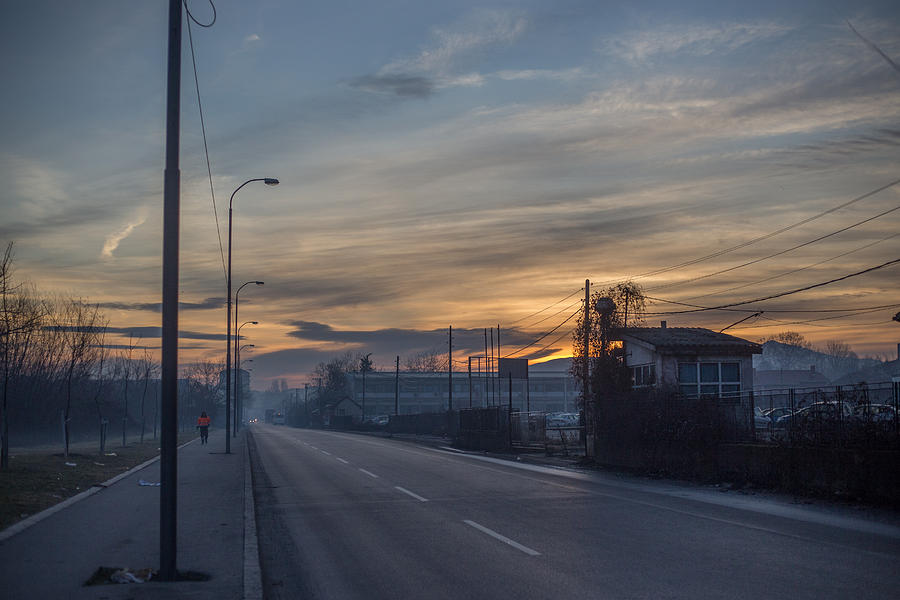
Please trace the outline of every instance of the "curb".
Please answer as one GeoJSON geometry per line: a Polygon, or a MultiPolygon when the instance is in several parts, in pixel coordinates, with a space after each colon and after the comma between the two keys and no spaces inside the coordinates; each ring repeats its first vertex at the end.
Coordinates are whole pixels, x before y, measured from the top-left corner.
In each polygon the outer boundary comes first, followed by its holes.
{"type": "Polygon", "coordinates": [[[257,530],[255,515],[255,506],[252,483],[252,472],[250,458],[249,429],[245,434],[245,445],[247,450],[245,454],[244,487],[243,576],[243,600],[263,600],[263,594],[257,530]]]}
{"type": "MultiPolygon", "coordinates": [[[[40,522],[58,512],[99,492],[124,478],[149,466],[160,459],[160,456],[156,456],[102,483],[93,485],[88,489],[40,512],[30,516],[0,532],[0,542],[4,541],[40,522]]],[[[197,440],[193,439],[177,447],[179,450],[197,440]]]]}

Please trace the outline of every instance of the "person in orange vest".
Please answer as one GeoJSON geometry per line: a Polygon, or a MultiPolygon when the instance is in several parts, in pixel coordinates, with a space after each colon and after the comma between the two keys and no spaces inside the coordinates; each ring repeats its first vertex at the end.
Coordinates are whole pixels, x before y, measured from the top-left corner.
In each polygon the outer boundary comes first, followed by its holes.
{"type": "Polygon", "coordinates": [[[197,425],[198,430],[199,428],[201,439],[201,444],[208,444],[208,435],[210,423],[210,419],[204,410],[198,418],[197,425]]]}

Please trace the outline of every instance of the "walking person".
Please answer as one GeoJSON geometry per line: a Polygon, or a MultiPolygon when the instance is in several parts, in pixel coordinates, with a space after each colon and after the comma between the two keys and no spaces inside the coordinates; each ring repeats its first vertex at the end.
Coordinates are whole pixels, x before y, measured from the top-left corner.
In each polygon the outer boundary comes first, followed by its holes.
{"type": "Polygon", "coordinates": [[[205,411],[202,411],[201,415],[198,417],[197,426],[200,432],[201,444],[208,444],[208,438],[210,422],[210,419],[205,411]]]}

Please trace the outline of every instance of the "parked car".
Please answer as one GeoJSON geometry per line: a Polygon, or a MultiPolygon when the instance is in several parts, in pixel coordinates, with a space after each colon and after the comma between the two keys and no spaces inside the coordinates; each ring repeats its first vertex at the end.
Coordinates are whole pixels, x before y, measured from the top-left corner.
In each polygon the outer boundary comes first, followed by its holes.
{"type": "Polygon", "coordinates": [[[886,404],[859,404],[852,407],[850,413],[850,417],[856,420],[876,422],[893,422],[896,417],[896,411],[893,406],[886,404]]]}
{"type": "Polygon", "coordinates": [[[550,413],[546,415],[545,427],[549,428],[570,427],[575,427],[579,426],[579,413],[567,413],[561,412],[559,413],[550,413]]]}
{"type": "Polygon", "coordinates": [[[754,422],[756,430],[768,429],[773,423],[770,417],[763,411],[758,407],[756,407],[754,418],[754,422]]]}
{"type": "Polygon", "coordinates": [[[792,413],[790,407],[773,407],[775,408],[765,409],[763,413],[773,424],[777,422],[780,417],[787,415],[792,413]]]}
{"type": "MultiPolygon", "coordinates": [[[[789,412],[778,418],[775,422],[778,427],[788,427],[801,425],[810,421],[836,421],[839,413],[838,410],[839,404],[836,402],[816,402],[816,403],[800,408],[792,413],[789,412]]],[[[850,406],[847,404],[843,404],[843,413],[845,417],[850,415],[850,406]]]]}

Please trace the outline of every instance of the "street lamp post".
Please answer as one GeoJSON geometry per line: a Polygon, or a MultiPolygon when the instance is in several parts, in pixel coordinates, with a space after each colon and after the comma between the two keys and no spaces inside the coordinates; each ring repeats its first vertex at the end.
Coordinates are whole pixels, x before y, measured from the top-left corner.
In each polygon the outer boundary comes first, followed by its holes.
{"type": "MultiPolygon", "coordinates": [[[[238,422],[242,422],[243,408],[242,386],[243,374],[241,364],[242,360],[239,354],[246,348],[254,348],[256,345],[250,344],[239,347],[236,359],[237,364],[238,382],[236,392],[236,411],[239,416],[238,422]]],[[[249,359],[243,362],[253,362],[253,359],[249,359]]]]}
{"type": "Polygon", "coordinates": [[[236,436],[239,426],[241,420],[242,410],[241,386],[242,376],[240,368],[240,350],[244,347],[248,346],[253,347],[252,343],[239,348],[240,329],[247,324],[257,325],[258,321],[248,321],[236,328],[235,347],[235,354],[236,374],[235,378],[234,427],[233,435],[236,436]]]}
{"type": "Polygon", "coordinates": [[[226,412],[226,442],[225,453],[230,454],[231,437],[230,424],[231,417],[230,410],[231,386],[231,313],[232,265],[232,232],[233,200],[236,193],[243,187],[249,183],[262,180],[266,185],[279,185],[279,180],[275,178],[254,178],[246,181],[233,191],[229,201],[228,240],[227,289],[226,341],[226,392],[225,396],[226,412]]]}
{"type": "MultiPolygon", "coordinates": [[[[246,286],[252,284],[259,286],[264,285],[264,281],[248,281],[239,286],[235,294],[235,308],[234,325],[236,330],[238,326],[239,293],[246,286]]],[[[236,400],[237,394],[235,394],[235,404],[234,427],[234,434],[236,435],[238,428],[238,424],[239,420],[236,400]]],[[[235,360],[237,357],[237,348],[239,341],[239,336],[235,336],[234,346],[235,360]]]]}

